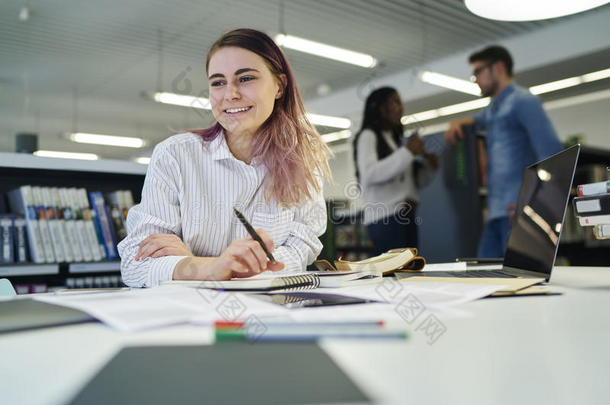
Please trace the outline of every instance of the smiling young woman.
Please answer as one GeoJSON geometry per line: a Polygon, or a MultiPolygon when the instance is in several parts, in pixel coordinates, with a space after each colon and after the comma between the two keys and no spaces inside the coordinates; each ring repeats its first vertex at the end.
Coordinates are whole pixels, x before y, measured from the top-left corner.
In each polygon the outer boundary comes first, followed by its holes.
{"type": "Polygon", "coordinates": [[[140,203],[130,210],[127,220],[128,236],[119,244],[123,281],[130,286],[153,286],[164,280],[179,279],[215,280],[250,276],[265,270],[301,271],[316,258],[322,247],[318,239],[326,227],[326,209],[322,194],[323,181],[331,178],[327,157],[328,149],[315,129],[308,121],[291,69],[284,55],[270,37],[256,30],[240,29],[225,34],[212,45],[206,61],[212,111],[217,122],[211,127],[173,136],[157,145],[151,158],[140,203]],[[231,212],[235,206],[249,218],[277,262],[270,262],[260,244],[252,239],[231,212]]]}

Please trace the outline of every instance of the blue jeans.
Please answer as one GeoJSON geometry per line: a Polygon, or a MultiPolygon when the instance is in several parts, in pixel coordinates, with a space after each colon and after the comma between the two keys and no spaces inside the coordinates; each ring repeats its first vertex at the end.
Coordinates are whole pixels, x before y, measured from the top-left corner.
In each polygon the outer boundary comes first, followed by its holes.
{"type": "Polygon", "coordinates": [[[511,229],[508,216],[490,220],[485,224],[479,245],[479,248],[477,256],[484,258],[493,258],[504,257],[511,229]]]}
{"type": "Polygon", "coordinates": [[[406,215],[393,215],[377,221],[378,222],[367,225],[367,230],[374,247],[374,254],[378,255],[395,248],[413,247],[417,248],[418,242],[418,234],[417,226],[415,222],[415,209],[410,209],[406,215]]]}

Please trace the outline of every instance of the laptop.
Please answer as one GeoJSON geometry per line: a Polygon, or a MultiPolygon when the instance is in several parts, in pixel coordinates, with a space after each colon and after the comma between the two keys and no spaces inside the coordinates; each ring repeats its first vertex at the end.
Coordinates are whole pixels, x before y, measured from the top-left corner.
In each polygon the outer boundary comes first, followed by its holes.
{"type": "Polygon", "coordinates": [[[543,278],[549,282],[555,261],[572,184],[581,145],[575,145],[532,165],[525,169],[508,243],[501,269],[496,270],[428,271],[411,275],[437,277],[510,277],[543,278]]]}
{"type": "Polygon", "coordinates": [[[88,322],[95,322],[98,320],[84,312],[74,309],[37,301],[30,298],[14,298],[6,301],[0,301],[0,333],[13,332],[29,329],[33,329],[88,322]]]}

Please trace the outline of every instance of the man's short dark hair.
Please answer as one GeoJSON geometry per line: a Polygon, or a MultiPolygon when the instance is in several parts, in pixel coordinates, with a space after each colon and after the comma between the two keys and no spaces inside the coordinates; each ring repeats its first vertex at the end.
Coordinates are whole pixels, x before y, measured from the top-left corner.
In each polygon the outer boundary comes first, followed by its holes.
{"type": "Polygon", "coordinates": [[[511,78],[513,75],[513,60],[510,54],[507,49],[501,46],[490,46],[480,51],[473,53],[469,58],[469,63],[473,63],[477,61],[483,61],[487,63],[494,63],[499,61],[504,63],[505,68],[507,73],[511,78]]]}

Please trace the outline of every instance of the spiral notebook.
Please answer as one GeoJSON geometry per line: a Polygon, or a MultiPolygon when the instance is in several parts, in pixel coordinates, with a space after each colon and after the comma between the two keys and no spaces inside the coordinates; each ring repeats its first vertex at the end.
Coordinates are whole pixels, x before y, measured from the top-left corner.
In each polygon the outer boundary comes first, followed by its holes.
{"type": "Polygon", "coordinates": [[[320,287],[325,287],[334,288],[380,282],[382,277],[381,273],[370,271],[349,271],[351,272],[323,273],[300,273],[289,275],[279,275],[269,272],[262,273],[256,276],[245,278],[234,278],[230,280],[222,281],[191,281],[175,280],[163,282],[162,285],[176,285],[187,286],[197,288],[206,288],[227,291],[294,291],[314,289],[320,287]]]}

